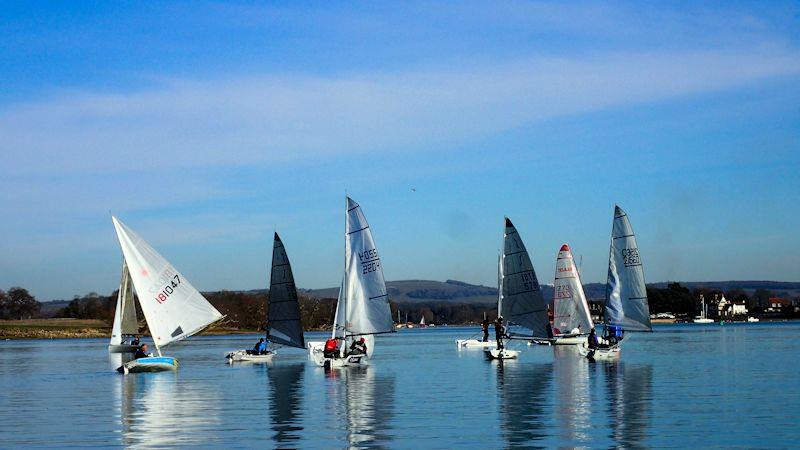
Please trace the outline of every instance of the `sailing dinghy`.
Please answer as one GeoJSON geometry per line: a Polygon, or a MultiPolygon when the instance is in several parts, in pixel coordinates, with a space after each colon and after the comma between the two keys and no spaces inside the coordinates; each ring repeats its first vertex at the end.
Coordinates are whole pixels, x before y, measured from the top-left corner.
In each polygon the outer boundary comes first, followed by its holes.
{"type": "Polygon", "coordinates": [[[146,242],[116,217],[111,217],[121,247],[130,278],[138,296],[139,303],[151,334],[158,356],[135,359],[120,366],[117,370],[122,373],[137,372],[151,372],[177,369],[179,363],[175,358],[162,356],[161,348],[196,334],[212,324],[224,318],[181,274],[146,242]]]}
{"type": "Polygon", "coordinates": [[[108,349],[110,353],[133,353],[138,349],[138,345],[134,343],[138,341],[138,324],[136,316],[136,309],[132,283],[129,271],[127,265],[123,258],[122,273],[118,294],[111,338],[108,349]]]}
{"type": "Polygon", "coordinates": [[[323,351],[325,342],[311,342],[308,347],[312,360],[319,366],[333,368],[364,364],[366,359],[371,357],[374,347],[374,335],[395,332],[381,262],[371,231],[360,206],[352,198],[346,197],[345,234],[345,254],[344,275],[338,298],[332,333],[332,338],[339,342],[339,354],[335,357],[326,357],[323,351]],[[364,337],[367,347],[367,354],[347,354],[351,342],[364,337]]]}
{"type": "Polygon", "coordinates": [[[587,343],[587,336],[594,325],[578,271],[571,251],[568,245],[563,244],[558,254],[554,285],[554,307],[553,330],[555,340],[554,345],[581,345],[587,343]]]}
{"type": "Polygon", "coordinates": [[[609,261],[604,312],[605,328],[614,332],[607,333],[610,344],[597,349],[590,349],[586,356],[590,361],[619,359],[620,353],[620,342],[625,331],[652,331],[647,294],[640,255],[634,234],[627,215],[619,206],[615,206],[609,261]]]}
{"type": "MultiPolygon", "coordinates": [[[[547,306],[544,300],[530,257],[520,236],[510,219],[505,218],[505,226],[503,248],[499,262],[499,284],[498,313],[505,323],[506,329],[505,335],[508,340],[518,339],[523,340],[547,340],[549,336],[549,319],[547,313],[547,306]],[[528,332],[519,332],[520,328],[528,332]]],[[[512,359],[518,356],[519,351],[505,349],[501,338],[497,343],[497,349],[486,349],[487,356],[492,359],[512,359]]]]}
{"type": "MultiPolygon", "coordinates": [[[[297,292],[290,263],[284,246],[278,234],[274,233],[274,238],[269,293],[269,301],[267,313],[267,327],[266,336],[267,340],[275,344],[305,349],[304,331],[302,326],[297,292]]],[[[240,350],[228,353],[226,357],[229,362],[241,361],[246,362],[267,362],[271,361],[276,352],[271,349],[265,354],[255,354],[247,350],[240,350]]]]}

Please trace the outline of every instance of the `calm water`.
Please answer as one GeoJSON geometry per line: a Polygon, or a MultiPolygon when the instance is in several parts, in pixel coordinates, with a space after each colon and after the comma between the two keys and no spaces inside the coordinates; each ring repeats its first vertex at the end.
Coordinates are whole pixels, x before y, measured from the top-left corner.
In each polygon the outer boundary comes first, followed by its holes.
{"type": "MultiPolygon", "coordinates": [[[[776,324],[660,326],[655,333],[634,335],[625,345],[620,363],[590,363],[562,348],[521,346],[520,359],[502,364],[485,360],[481,350],[457,350],[453,340],[472,336],[478,329],[444,328],[405,331],[380,337],[371,367],[326,373],[309,362],[305,352],[285,348],[271,365],[226,365],[224,352],[253,345],[254,336],[198,337],[169,351],[183,364],[176,373],[120,375],[112,371],[118,364],[106,351],[107,340],[0,341],[0,446],[99,447],[121,446],[146,447],[189,445],[208,447],[374,447],[427,448],[531,446],[557,447],[666,446],[796,447],[800,404],[797,381],[800,370],[800,323],[776,324]]],[[[324,335],[309,333],[315,340],[324,335]]]]}

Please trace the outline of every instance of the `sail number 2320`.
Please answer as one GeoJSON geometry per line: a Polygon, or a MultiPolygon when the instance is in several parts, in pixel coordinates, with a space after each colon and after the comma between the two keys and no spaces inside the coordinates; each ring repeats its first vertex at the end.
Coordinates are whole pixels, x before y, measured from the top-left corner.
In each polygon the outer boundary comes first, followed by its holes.
{"type": "Polygon", "coordinates": [[[158,303],[164,303],[168,299],[170,295],[174,293],[175,289],[180,285],[181,281],[177,273],[168,284],[157,294],[155,298],[158,303]]]}

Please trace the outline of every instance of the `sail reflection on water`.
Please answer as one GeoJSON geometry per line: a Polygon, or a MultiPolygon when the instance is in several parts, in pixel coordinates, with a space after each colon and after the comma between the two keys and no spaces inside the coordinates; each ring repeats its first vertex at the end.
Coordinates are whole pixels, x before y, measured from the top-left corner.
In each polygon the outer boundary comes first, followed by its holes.
{"type": "Polygon", "coordinates": [[[392,428],[393,412],[395,397],[395,380],[394,376],[376,374],[374,368],[367,367],[352,367],[346,370],[334,370],[326,372],[329,378],[328,391],[329,411],[335,411],[337,421],[344,425],[346,433],[343,437],[348,447],[385,447],[393,440],[392,428]]]}
{"type": "Polygon", "coordinates": [[[632,365],[621,363],[603,365],[606,378],[610,428],[609,436],[617,447],[641,447],[646,445],[645,440],[648,436],[652,411],[652,365],[632,365]]]}
{"type": "Polygon", "coordinates": [[[163,372],[159,373],[144,373],[131,376],[119,377],[119,419],[121,423],[121,445],[128,447],[169,447],[179,445],[213,445],[207,432],[220,424],[219,407],[221,400],[216,392],[204,384],[193,382],[181,381],[177,372],[163,372]]]}
{"type": "Polygon", "coordinates": [[[500,416],[501,434],[509,446],[517,446],[527,444],[545,439],[551,431],[547,427],[547,423],[550,406],[548,399],[552,384],[553,364],[526,364],[521,361],[506,361],[498,360],[497,365],[497,382],[500,398],[500,416]]]}
{"type": "Polygon", "coordinates": [[[589,369],[586,359],[580,355],[578,346],[573,345],[554,346],[553,372],[555,380],[555,396],[554,415],[558,425],[560,443],[568,447],[588,446],[592,442],[591,431],[591,391],[589,385],[589,369]]]}
{"type": "Polygon", "coordinates": [[[298,443],[301,438],[302,426],[301,402],[302,398],[302,382],[306,364],[274,364],[269,369],[268,377],[271,390],[269,396],[271,425],[274,432],[272,439],[277,447],[287,447],[287,444],[298,443]]]}

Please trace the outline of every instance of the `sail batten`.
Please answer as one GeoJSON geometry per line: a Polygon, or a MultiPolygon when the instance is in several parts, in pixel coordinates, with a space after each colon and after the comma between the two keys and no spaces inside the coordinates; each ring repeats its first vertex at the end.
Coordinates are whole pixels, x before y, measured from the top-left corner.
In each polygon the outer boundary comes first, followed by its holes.
{"type": "Polygon", "coordinates": [[[304,349],[305,343],[296,287],[289,259],[279,235],[275,232],[274,237],[269,296],[269,305],[267,317],[268,335],[271,341],[280,344],[304,349]]]}
{"type": "Polygon", "coordinates": [[[615,206],[615,211],[612,229],[612,236],[609,257],[608,277],[606,286],[605,321],[611,325],[618,326],[627,331],[652,331],[646,288],[640,255],[634,234],[627,215],[619,206],[615,206]]]}
{"type": "Polygon", "coordinates": [[[548,337],[548,325],[547,308],[530,257],[518,232],[510,220],[506,217],[502,256],[499,261],[500,271],[500,296],[498,302],[498,313],[505,318],[508,326],[517,325],[531,331],[529,335],[521,334],[511,328],[508,333],[510,337],[527,338],[536,337],[543,338],[548,337]]]}
{"type": "Polygon", "coordinates": [[[139,304],[147,322],[152,337],[157,349],[183,339],[199,332],[224,317],[189,283],[189,281],[146,242],[117,218],[112,218],[115,229],[133,285],[138,295],[139,304]]]}

